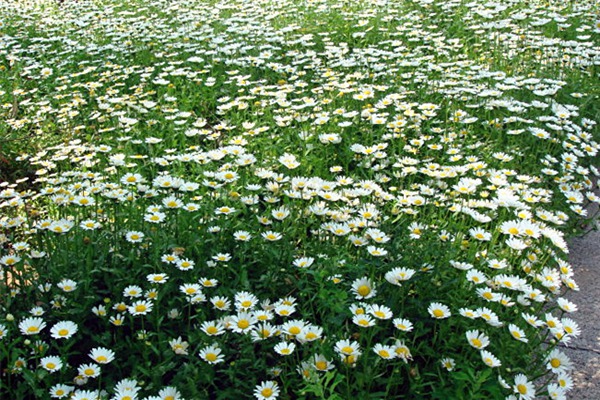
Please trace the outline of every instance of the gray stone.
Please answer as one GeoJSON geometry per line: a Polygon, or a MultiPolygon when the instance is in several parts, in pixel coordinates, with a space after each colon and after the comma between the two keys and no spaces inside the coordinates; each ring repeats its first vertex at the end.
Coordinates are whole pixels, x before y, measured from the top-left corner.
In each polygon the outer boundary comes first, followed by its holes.
{"type": "Polygon", "coordinates": [[[569,241],[570,259],[574,272],[574,278],[580,288],[578,292],[570,291],[565,297],[578,305],[578,311],[568,315],[580,325],[581,335],[570,343],[568,347],[562,348],[574,364],[573,376],[575,388],[568,393],[568,399],[595,400],[600,399],[600,267],[600,231],[590,231],[584,235],[573,239],[569,241]]]}

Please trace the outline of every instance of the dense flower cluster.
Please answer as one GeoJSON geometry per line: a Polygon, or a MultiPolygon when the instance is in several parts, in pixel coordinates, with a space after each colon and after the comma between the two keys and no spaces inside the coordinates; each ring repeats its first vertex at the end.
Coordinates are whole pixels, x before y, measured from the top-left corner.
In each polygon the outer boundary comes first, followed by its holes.
{"type": "Polygon", "coordinates": [[[0,71],[3,130],[41,135],[49,144],[33,154],[25,149],[18,159],[35,169],[34,176],[0,186],[0,329],[3,397],[29,393],[44,397],[77,399],[290,398],[330,391],[347,398],[369,394],[383,398],[409,393],[415,396],[450,398],[458,386],[492,398],[532,399],[537,394],[564,399],[572,385],[572,363],[555,345],[575,341],[580,329],[568,315],[578,309],[563,294],[577,289],[564,236],[599,198],[594,192],[599,172],[591,162],[598,154],[597,127],[586,109],[590,95],[570,77],[586,78],[600,64],[599,29],[589,1],[567,8],[559,2],[465,2],[457,0],[371,1],[217,1],[173,1],[105,2],[32,2],[0,5],[2,56],[0,71]],[[542,387],[533,379],[546,374],[542,387]]]}

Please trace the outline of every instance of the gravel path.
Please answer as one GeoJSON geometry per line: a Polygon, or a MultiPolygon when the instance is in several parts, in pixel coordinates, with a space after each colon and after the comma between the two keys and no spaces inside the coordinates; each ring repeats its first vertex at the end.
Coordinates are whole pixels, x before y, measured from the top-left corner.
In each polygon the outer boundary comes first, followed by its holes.
{"type": "Polygon", "coordinates": [[[575,387],[568,395],[568,399],[589,400],[600,400],[600,231],[595,230],[588,233],[584,236],[572,239],[569,244],[570,252],[570,261],[574,270],[574,279],[580,287],[580,291],[569,293],[566,297],[578,305],[578,311],[571,315],[581,328],[581,335],[569,347],[564,349],[574,364],[574,370],[573,375],[575,387]]]}

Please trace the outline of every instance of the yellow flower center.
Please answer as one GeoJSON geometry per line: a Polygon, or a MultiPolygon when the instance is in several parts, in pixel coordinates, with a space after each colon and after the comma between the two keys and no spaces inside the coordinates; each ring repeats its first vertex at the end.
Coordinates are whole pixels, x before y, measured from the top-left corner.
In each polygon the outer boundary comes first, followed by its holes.
{"type": "Polygon", "coordinates": [[[207,353],[206,356],[205,356],[208,361],[213,362],[217,360],[217,355],[214,353],[207,353]]]}
{"type": "Polygon", "coordinates": [[[135,311],[140,313],[146,311],[146,309],[147,309],[145,305],[141,304],[135,307],[135,311]]]}
{"type": "Polygon", "coordinates": [[[405,355],[409,353],[407,348],[405,347],[398,347],[395,349],[395,353],[400,356],[403,355],[405,355]]]}
{"type": "Polygon", "coordinates": [[[560,367],[561,363],[560,359],[554,358],[550,361],[550,363],[553,368],[557,368],[560,367]]]}
{"type": "Polygon", "coordinates": [[[323,371],[327,369],[328,363],[325,361],[317,361],[315,364],[315,368],[318,370],[323,371]]]}
{"type": "Polygon", "coordinates": [[[433,309],[433,314],[436,318],[440,318],[444,316],[444,312],[443,311],[439,309],[435,309],[434,311],[433,309]]]}
{"type": "Polygon", "coordinates": [[[48,369],[52,369],[56,368],[56,364],[55,364],[51,362],[50,362],[46,364],[46,366],[48,369]]]}
{"type": "Polygon", "coordinates": [[[273,394],[273,390],[270,388],[265,388],[261,391],[261,395],[266,398],[271,397],[273,394]]]}
{"type": "Polygon", "coordinates": [[[95,375],[93,374],[95,373],[94,369],[90,368],[88,368],[84,370],[84,375],[89,376],[95,375]]]}
{"type": "Polygon", "coordinates": [[[306,334],[305,339],[308,340],[313,340],[317,337],[315,333],[311,332],[310,332],[306,334]]]}
{"type": "Polygon", "coordinates": [[[208,334],[213,335],[217,333],[218,331],[217,327],[213,326],[211,326],[206,329],[206,330],[208,334]]]}
{"type": "Polygon", "coordinates": [[[565,333],[559,332],[558,331],[555,335],[555,338],[559,340],[561,340],[564,334],[565,333]]]}
{"type": "Polygon", "coordinates": [[[64,336],[68,335],[69,332],[68,329],[62,329],[58,331],[58,335],[60,336],[64,336]]]}
{"type": "Polygon", "coordinates": [[[518,384],[520,385],[517,385],[517,389],[519,393],[523,395],[527,393],[528,390],[527,389],[526,385],[522,384],[518,384]]]}
{"type": "Polygon", "coordinates": [[[291,335],[298,335],[301,331],[301,329],[299,327],[295,326],[292,327],[288,329],[290,330],[288,330],[291,335]]]}
{"type": "Polygon", "coordinates": [[[251,306],[252,304],[253,303],[249,300],[244,300],[246,301],[241,302],[241,305],[243,308],[247,308],[251,306]]]}
{"type": "Polygon", "coordinates": [[[102,355],[101,355],[97,357],[96,356],[96,361],[100,363],[107,362],[108,360],[106,356],[102,355]]]}
{"type": "Polygon", "coordinates": [[[247,320],[244,319],[237,322],[237,326],[241,329],[245,329],[249,327],[249,325],[250,325],[248,320],[247,320]]]}
{"type": "Polygon", "coordinates": [[[346,346],[341,349],[341,352],[347,355],[353,353],[353,348],[350,346],[346,346]]]}
{"type": "Polygon", "coordinates": [[[387,350],[383,349],[381,350],[380,350],[378,354],[382,357],[385,358],[389,358],[390,356],[389,352],[387,350]]]}
{"type": "Polygon", "coordinates": [[[39,330],[37,326],[30,326],[29,328],[28,326],[27,332],[30,333],[37,333],[39,330]]]}
{"type": "Polygon", "coordinates": [[[360,296],[365,297],[369,295],[371,291],[370,287],[366,285],[362,285],[358,287],[357,291],[360,296]]]}
{"type": "Polygon", "coordinates": [[[475,347],[480,348],[482,345],[482,341],[477,338],[473,338],[475,339],[471,339],[471,342],[475,347]]]}

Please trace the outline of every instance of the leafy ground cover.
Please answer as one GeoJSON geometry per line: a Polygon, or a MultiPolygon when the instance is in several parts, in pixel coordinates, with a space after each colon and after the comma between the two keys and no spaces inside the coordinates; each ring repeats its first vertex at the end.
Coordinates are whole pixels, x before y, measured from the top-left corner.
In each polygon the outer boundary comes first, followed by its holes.
{"type": "Polygon", "coordinates": [[[593,1],[463,1],[459,0],[369,1],[240,1],[101,1],[0,2],[1,204],[0,229],[0,398],[140,399],[453,398],[566,399],[574,366],[557,345],[575,342],[580,329],[568,315],[578,307],[562,297],[567,290],[579,290],[568,261],[565,235],[577,232],[589,203],[596,202],[599,107],[600,19],[593,1]]]}

